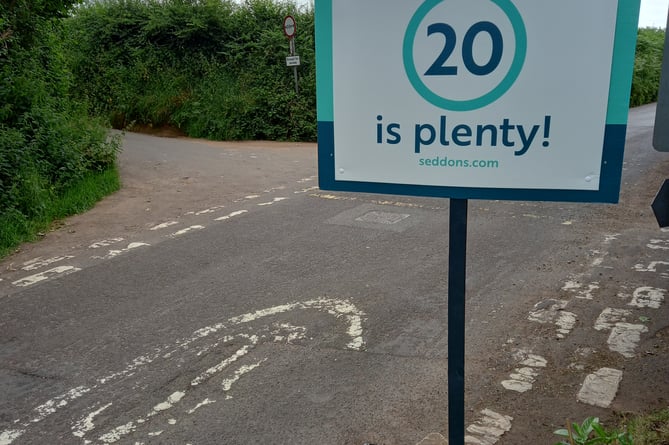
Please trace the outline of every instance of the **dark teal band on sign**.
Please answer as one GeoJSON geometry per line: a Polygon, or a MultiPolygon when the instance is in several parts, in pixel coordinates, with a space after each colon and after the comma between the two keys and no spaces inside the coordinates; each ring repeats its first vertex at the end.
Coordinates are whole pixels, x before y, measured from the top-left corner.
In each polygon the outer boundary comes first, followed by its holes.
{"type": "Polygon", "coordinates": [[[626,125],[605,125],[604,150],[601,165],[599,191],[577,190],[489,188],[474,188],[396,184],[370,182],[340,181],[335,180],[334,143],[334,123],[318,121],[318,153],[319,187],[323,190],[417,196],[466,199],[537,201],[618,203],[626,132],[626,125]]]}
{"type": "Polygon", "coordinates": [[[417,10],[411,19],[404,37],[403,46],[403,60],[405,70],[410,82],[419,95],[432,104],[440,108],[453,111],[469,111],[482,108],[494,102],[509,90],[518,77],[524,64],[527,48],[527,39],[526,30],[521,15],[510,0],[490,0],[505,12],[513,27],[516,43],[514,57],[508,72],[504,78],[497,86],[487,93],[477,98],[466,100],[454,100],[442,97],[429,89],[422,80],[416,68],[414,58],[414,42],[421,22],[431,10],[444,0],[426,0],[417,10]]]}
{"type": "Polygon", "coordinates": [[[317,113],[319,121],[332,121],[334,118],[334,111],[333,102],[334,98],[333,89],[333,31],[332,8],[332,0],[315,0],[316,55],[317,97],[317,113]]]}
{"type": "Polygon", "coordinates": [[[619,0],[618,6],[611,75],[607,116],[606,124],[626,124],[628,115],[635,56],[640,6],[640,0],[619,0]]]}

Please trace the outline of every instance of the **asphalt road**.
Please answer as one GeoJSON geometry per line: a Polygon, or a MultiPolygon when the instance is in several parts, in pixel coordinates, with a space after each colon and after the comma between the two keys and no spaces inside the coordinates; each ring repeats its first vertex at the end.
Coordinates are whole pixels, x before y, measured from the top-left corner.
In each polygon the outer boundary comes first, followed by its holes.
{"type": "MultiPolygon", "coordinates": [[[[127,134],[121,162],[125,188],[88,213],[65,222],[60,228],[1,262],[0,280],[0,444],[391,444],[440,443],[437,433],[447,436],[447,298],[448,200],[330,193],[317,190],[314,144],[218,143],[127,134]]],[[[469,216],[466,376],[466,419],[472,444],[554,443],[552,432],[568,419],[577,420],[593,414],[613,423],[616,414],[668,406],[669,310],[665,300],[669,281],[669,233],[658,229],[649,205],[669,170],[669,155],[650,148],[654,105],[631,110],[621,201],[620,205],[471,201],[469,216]],[[600,377],[615,393],[588,398],[583,385],[600,377]]]]}

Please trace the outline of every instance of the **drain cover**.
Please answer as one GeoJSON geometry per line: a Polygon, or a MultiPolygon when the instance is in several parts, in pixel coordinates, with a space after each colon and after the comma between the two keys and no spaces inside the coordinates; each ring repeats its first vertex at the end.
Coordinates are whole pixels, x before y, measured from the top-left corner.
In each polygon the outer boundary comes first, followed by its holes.
{"type": "Polygon", "coordinates": [[[380,224],[385,224],[390,225],[395,224],[409,217],[409,214],[404,214],[387,212],[377,211],[370,211],[359,217],[355,219],[357,221],[380,224]]]}

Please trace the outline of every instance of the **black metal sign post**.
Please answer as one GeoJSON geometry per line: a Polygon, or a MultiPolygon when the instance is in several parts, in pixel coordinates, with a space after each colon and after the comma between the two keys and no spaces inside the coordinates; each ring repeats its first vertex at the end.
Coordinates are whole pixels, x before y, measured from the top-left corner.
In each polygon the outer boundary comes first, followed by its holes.
{"type": "Polygon", "coordinates": [[[467,225],[468,199],[451,199],[450,200],[449,221],[449,256],[448,279],[448,398],[449,420],[449,445],[464,445],[464,437],[465,433],[464,424],[464,376],[465,354],[465,302],[467,225]]]}

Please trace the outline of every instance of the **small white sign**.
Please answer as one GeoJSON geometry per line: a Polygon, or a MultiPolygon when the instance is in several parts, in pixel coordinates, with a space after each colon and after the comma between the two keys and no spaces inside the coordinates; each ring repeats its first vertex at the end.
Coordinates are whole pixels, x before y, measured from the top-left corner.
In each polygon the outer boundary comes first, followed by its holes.
{"type": "Polygon", "coordinates": [[[286,57],[286,65],[290,67],[293,66],[300,66],[300,56],[296,56],[298,55],[294,56],[290,56],[286,57]]]}

